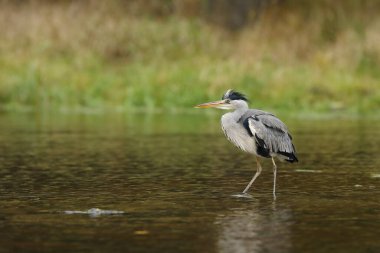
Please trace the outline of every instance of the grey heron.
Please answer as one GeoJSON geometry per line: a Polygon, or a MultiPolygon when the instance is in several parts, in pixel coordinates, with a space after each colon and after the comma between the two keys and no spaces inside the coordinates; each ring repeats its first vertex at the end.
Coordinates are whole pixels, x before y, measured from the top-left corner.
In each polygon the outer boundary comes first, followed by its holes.
{"type": "Polygon", "coordinates": [[[274,114],[260,110],[248,108],[248,101],[245,95],[230,89],[223,95],[222,100],[200,104],[194,108],[215,108],[234,111],[223,114],[221,121],[221,125],[224,133],[228,140],[242,150],[256,156],[257,170],[253,177],[244,190],[242,194],[246,194],[251,186],[260,174],[262,170],[260,162],[260,158],[271,158],[273,165],[273,172],[274,176],[273,183],[273,196],[276,197],[276,185],[277,167],[274,158],[291,163],[298,162],[294,145],[293,145],[291,136],[286,125],[278,118],[274,114]]]}

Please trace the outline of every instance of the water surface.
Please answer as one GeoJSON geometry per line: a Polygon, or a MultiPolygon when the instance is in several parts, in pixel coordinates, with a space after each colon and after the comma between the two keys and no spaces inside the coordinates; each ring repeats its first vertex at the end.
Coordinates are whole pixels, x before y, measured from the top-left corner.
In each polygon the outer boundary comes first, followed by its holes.
{"type": "Polygon", "coordinates": [[[375,120],[285,120],[293,134],[300,162],[296,164],[279,163],[277,201],[272,198],[272,172],[270,160],[263,163],[264,171],[250,191],[252,198],[238,198],[231,196],[241,192],[255,172],[255,158],[239,151],[226,141],[221,132],[218,115],[161,115],[57,116],[26,114],[26,115],[0,115],[0,252],[346,252],[380,252],[380,159],[378,155],[380,139],[380,122],[375,120]]]}

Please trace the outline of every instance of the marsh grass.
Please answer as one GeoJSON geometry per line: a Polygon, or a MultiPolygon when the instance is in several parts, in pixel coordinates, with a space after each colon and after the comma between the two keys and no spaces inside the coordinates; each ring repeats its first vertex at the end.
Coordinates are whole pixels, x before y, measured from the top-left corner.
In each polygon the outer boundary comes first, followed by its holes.
{"type": "Polygon", "coordinates": [[[0,105],[3,110],[75,110],[82,108],[92,110],[126,110],[141,109],[152,111],[157,109],[170,110],[189,108],[198,103],[219,98],[226,89],[235,88],[248,94],[254,106],[281,111],[299,111],[364,113],[376,111],[380,106],[380,19],[376,14],[377,5],[352,6],[348,5],[347,9],[334,8],[321,4],[319,10],[304,12],[301,5],[293,9],[286,6],[274,6],[267,10],[256,24],[249,26],[238,32],[230,32],[197,16],[172,14],[164,17],[133,11],[129,5],[121,6],[119,1],[112,1],[105,4],[100,1],[46,2],[30,2],[18,5],[3,0],[0,10],[0,29],[2,33],[0,41],[0,105]]]}

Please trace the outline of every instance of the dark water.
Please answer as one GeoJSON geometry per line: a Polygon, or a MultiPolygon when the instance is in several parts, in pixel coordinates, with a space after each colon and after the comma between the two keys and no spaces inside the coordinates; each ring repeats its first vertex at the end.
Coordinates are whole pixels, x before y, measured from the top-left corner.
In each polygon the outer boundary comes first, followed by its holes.
{"type": "Polygon", "coordinates": [[[295,165],[279,163],[277,201],[272,200],[272,177],[270,160],[263,163],[264,170],[251,191],[252,199],[231,197],[242,191],[254,173],[254,158],[239,151],[226,141],[220,130],[218,117],[199,115],[147,116],[135,115],[93,116],[43,116],[31,115],[0,116],[0,252],[346,252],[380,252],[380,122],[375,120],[285,120],[292,131],[301,162],[295,165]]]}

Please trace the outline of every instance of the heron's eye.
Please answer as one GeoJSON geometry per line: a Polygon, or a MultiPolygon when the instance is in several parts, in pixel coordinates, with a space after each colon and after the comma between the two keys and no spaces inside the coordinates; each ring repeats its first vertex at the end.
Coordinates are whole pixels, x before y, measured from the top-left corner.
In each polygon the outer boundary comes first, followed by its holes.
{"type": "Polygon", "coordinates": [[[226,99],[225,102],[225,103],[230,104],[230,99],[226,99]]]}

